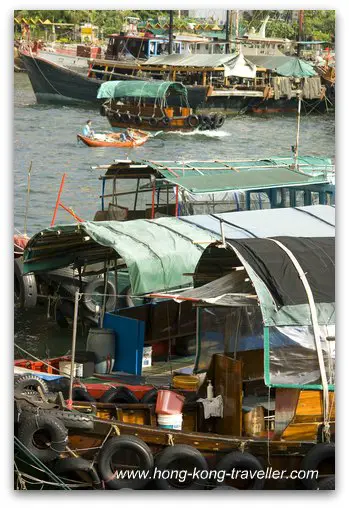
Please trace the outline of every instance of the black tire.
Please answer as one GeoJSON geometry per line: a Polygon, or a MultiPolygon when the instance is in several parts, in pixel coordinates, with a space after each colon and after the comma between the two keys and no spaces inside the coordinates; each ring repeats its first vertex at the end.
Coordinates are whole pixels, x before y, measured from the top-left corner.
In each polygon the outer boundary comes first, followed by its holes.
{"type": "Polygon", "coordinates": [[[134,119],[134,123],[139,126],[140,125],[142,124],[143,120],[141,116],[140,115],[136,115],[134,119]]]}
{"type": "Polygon", "coordinates": [[[161,122],[164,126],[168,126],[170,123],[170,118],[166,116],[165,116],[161,119],[161,122]]]}
{"type": "MultiPolygon", "coordinates": [[[[335,444],[331,442],[332,443],[321,443],[314,446],[307,454],[304,458],[300,466],[300,470],[307,471],[318,471],[320,464],[326,460],[335,460],[335,444]]],[[[316,488],[318,484],[318,480],[310,477],[301,480],[308,490],[312,490],[316,488]]]]}
{"type": "Polygon", "coordinates": [[[106,109],[104,105],[103,104],[100,108],[100,115],[104,117],[105,115],[106,117],[106,109]]]}
{"type": "Polygon", "coordinates": [[[36,306],[37,302],[37,287],[35,275],[32,273],[30,273],[23,275],[23,258],[14,258],[14,285],[15,299],[19,304],[21,308],[32,308],[36,306]]]}
{"type": "Polygon", "coordinates": [[[223,126],[225,122],[225,116],[221,114],[218,114],[216,118],[214,124],[214,128],[219,128],[223,126]]]}
{"type": "Polygon", "coordinates": [[[125,123],[129,123],[131,119],[131,115],[128,113],[122,113],[121,116],[121,120],[125,123]]]}
{"type": "MultiPolygon", "coordinates": [[[[89,414],[84,414],[77,411],[67,411],[56,409],[51,409],[49,414],[53,417],[58,419],[62,421],[67,429],[74,428],[82,430],[93,430],[94,426],[93,416],[89,414]]],[[[24,414],[29,413],[37,415],[38,413],[38,407],[28,404],[23,408],[24,414]]],[[[44,414],[44,410],[39,410],[40,414],[44,414]]]]}
{"type": "Polygon", "coordinates": [[[122,115],[121,117],[120,113],[114,112],[115,113],[110,112],[110,115],[111,119],[117,122],[123,122],[122,115]]]}
{"type": "Polygon", "coordinates": [[[157,388],[152,388],[152,389],[146,392],[140,401],[141,403],[148,404],[154,404],[156,403],[158,390],[157,388]]]}
{"type": "Polygon", "coordinates": [[[209,125],[211,124],[211,120],[209,116],[204,114],[201,117],[201,121],[203,125],[209,125]]]}
{"type": "Polygon", "coordinates": [[[199,126],[200,125],[200,121],[197,115],[191,115],[187,117],[186,122],[189,127],[195,128],[199,126]]]}
{"type": "Polygon", "coordinates": [[[318,483],[315,490],[335,490],[335,475],[330,475],[330,476],[323,478],[319,481],[318,482],[318,483]]]}
{"type": "MultiPolygon", "coordinates": [[[[208,471],[208,465],[206,460],[202,454],[194,447],[180,444],[168,447],[158,455],[155,462],[157,470],[169,472],[171,477],[171,471],[179,471],[188,470],[192,471],[195,467],[199,471],[208,471]]],[[[161,490],[199,490],[204,488],[208,479],[188,477],[185,482],[178,478],[176,482],[175,473],[174,478],[165,479],[164,476],[155,478],[155,485],[161,490]]]]}
{"type": "Polygon", "coordinates": [[[98,458],[98,466],[101,477],[107,486],[115,491],[123,488],[130,488],[134,490],[138,490],[143,489],[148,482],[154,466],[154,460],[150,449],[142,440],[134,436],[122,435],[124,436],[113,437],[106,442],[100,451],[98,458]],[[118,463],[123,464],[122,469],[129,469],[134,470],[137,465],[140,471],[145,472],[142,474],[148,474],[148,478],[139,478],[125,479],[116,478],[112,463],[112,459],[118,454],[118,463]]]}
{"type": "Polygon", "coordinates": [[[48,463],[58,457],[60,453],[64,452],[67,444],[68,436],[67,430],[62,421],[48,414],[42,414],[38,415],[27,413],[23,413],[19,424],[18,437],[21,442],[26,446],[29,451],[44,463],[48,463]],[[39,432],[39,436],[35,435],[39,432]]]}
{"type": "MultiPolygon", "coordinates": [[[[87,473],[91,480],[91,485],[93,489],[97,490],[103,488],[102,483],[96,470],[93,466],[91,462],[82,458],[78,457],[77,458],[68,458],[60,459],[55,462],[53,466],[53,471],[57,476],[67,478],[71,473],[75,474],[81,472],[87,473]]],[[[85,485],[83,488],[86,489],[85,485]]]]}
{"type": "MultiPolygon", "coordinates": [[[[258,459],[251,454],[247,452],[243,453],[239,451],[234,451],[224,456],[218,463],[216,467],[216,471],[225,471],[229,472],[234,469],[252,471],[263,471],[262,465],[258,459]]],[[[248,486],[246,490],[262,490],[265,482],[265,478],[259,478],[256,476],[252,483],[248,486]]],[[[224,479],[223,482],[220,482],[221,486],[228,485],[224,479]]]]}
{"type": "Polygon", "coordinates": [[[14,385],[14,390],[15,394],[18,393],[22,393],[34,390],[36,393],[39,386],[46,395],[49,391],[48,384],[42,379],[38,376],[30,374],[26,374],[21,376],[15,380],[14,385]]]}
{"type": "Polygon", "coordinates": [[[112,387],[105,392],[100,399],[100,402],[107,403],[138,403],[139,401],[132,391],[126,387],[122,386],[115,386],[117,387],[112,387]]]}
{"type": "MultiPolygon", "coordinates": [[[[92,294],[97,293],[96,289],[101,288],[100,294],[104,293],[104,278],[98,278],[88,283],[84,291],[84,295],[82,300],[84,305],[89,312],[96,313],[96,305],[92,299],[92,294]]],[[[106,302],[106,311],[109,312],[115,310],[116,300],[116,292],[115,285],[108,279],[107,286],[107,292],[108,296],[106,302]]]]}
{"type": "Polygon", "coordinates": [[[73,402],[74,401],[79,401],[96,402],[96,400],[90,395],[88,391],[80,387],[74,387],[72,393],[73,402]]]}
{"type": "Polygon", "coordinates": [[[153,127],[157,126],[158,122],[158,120],[154,117],[150,117],[148,120],[149,125],[153,127]]]}

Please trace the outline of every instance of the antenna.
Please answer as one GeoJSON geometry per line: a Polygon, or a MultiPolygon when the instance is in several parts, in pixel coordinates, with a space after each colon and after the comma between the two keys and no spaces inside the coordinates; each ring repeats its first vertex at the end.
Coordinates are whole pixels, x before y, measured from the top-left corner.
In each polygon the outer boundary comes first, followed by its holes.
{"type": "Polygon", "coordinates": [[[294,149],[294,166],[295,170],[299,169],[298,165],[299,147],[300,126],[301,108],[301,102],[302,98],[301,97],[302,93],[301,90],[297,90],[298,105],[297,114],[297,128],[296,143],[294,149]]]}

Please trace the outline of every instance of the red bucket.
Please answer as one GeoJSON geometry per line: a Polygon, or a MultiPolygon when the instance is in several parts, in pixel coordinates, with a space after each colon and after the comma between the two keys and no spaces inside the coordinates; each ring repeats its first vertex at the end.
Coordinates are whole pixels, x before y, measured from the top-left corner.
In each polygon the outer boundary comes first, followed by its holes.
{"type": "Polygon", "coordinates": [[[157,395],[157,399],[155,412],[158,414],[170,415],[182,413],[182,409],[184,404],[185,397],[175,392],[167,390],[159,390],[157,395]]]}

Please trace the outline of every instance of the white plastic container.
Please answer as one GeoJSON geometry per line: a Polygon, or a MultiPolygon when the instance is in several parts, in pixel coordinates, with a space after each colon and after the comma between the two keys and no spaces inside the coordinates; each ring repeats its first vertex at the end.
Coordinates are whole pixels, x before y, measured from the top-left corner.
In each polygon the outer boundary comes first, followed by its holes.
{"type": "MultiPolygon", "coordinates": [[[[60,374],[70,376],[71,372],[71,362],[66,361],[63,361],[59,362],[59,368],[60,374]]],[[[79,363],[74,363],[73,376],[76,377],[83,377],[83,364],[79,363]]]]}
{"type": "Polygon", "coordinates": [[[152,364],[152,347],[150,346],[143,348],[142,368],[150,367],[152,364]]]}
{"type": "Polygon", "coordinates": [[[158,427],[166,429],[181,430],[182,430],[183,415],[181,413],[177,414],[167,415],[162,414],[158,414],[157,417],[158,427]]]}

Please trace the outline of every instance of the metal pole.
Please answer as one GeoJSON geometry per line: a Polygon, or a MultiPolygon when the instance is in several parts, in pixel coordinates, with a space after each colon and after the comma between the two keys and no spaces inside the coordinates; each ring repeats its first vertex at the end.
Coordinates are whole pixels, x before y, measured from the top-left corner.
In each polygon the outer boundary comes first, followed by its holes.
{"type": "Polygon", "coordinates": [[[299,92],[298,97],[298,101],[297,120],[297,133],[296,137],[295,154],[295,158],[294,156],[295,162],[295,169],[298,170],[298,165],[299,145],[300,127],[301,107],[301,95],[299,92]]]}
{"type": "Polygon", "coordinates": [[[24,235],[27,236],[27,219],[29,206],[30,190],[30,182],[32,165],[32,161],[31,160],[28,172],[27,189],[26,209],[25,213],[24,230],[24,235]]]}
{"type": "Polygon", "coordinates": [[[105,269],[104,276],[104,281],[103,300],[101,316],[100,324],[100,328],[103,328],[103,324],[106,307],[107,292],[108,284],[109,263],[109,262],[110,261],[105,261],[104,265],[105,269]]]}
{"type": "Polygon", "coordinates": [[[169,13],[169,48],[168,53],[171,54],[173,53],[173,10],[170,10],[169,13]]]}
{"type": "Polygon", "coordinates": [[[226,30],[226,53],[229,53],[230,32],[230,19],[231,17],[230,12],[228,9],[226,12],[226,22],[225,26],[226,30]]]}
{"type": "Polygon", "coordinates": [[[54,212],[51,223],[50,227],[54,226],[55,221],[57,213],[58,208],[60,203],[60,198],[63,190],[66,174],[65,172],[62,177],[62,178],[59,190],[57,197],[56,203],[55,207],[54,212]]]}
{"type": "Polygon", "coordinates": [[[74,376],[75,353],[76,347],[77,326],[78,314],[78,304],[80,296],[79,291],[76,291],[75,296],[74,310],[73,331],[72,339],[71,358],[70,384],[69,389],[69,395],[67,403],[67,407],[72,410],[73,399],[72,401],[72,396],[74,376]]]}

